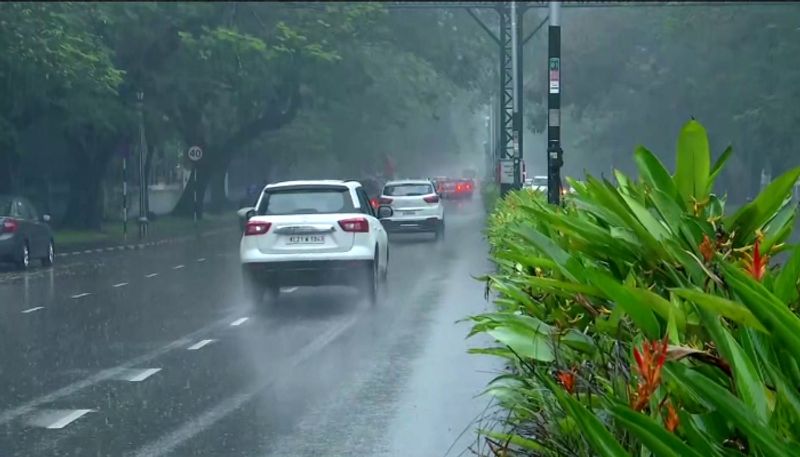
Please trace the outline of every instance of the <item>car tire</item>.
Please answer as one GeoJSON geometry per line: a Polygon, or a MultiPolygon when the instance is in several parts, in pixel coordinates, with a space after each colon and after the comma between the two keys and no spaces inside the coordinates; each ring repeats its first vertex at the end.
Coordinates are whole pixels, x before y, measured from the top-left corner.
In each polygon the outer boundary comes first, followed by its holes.
{"type": "Polygon", "coordinates": [[[444,241],[445,237],[445,225],[443,220],[437,227],[435,233],[435,241],[440,242],[444,241]]]}
{"type": "Polygon", "coordinates": [[[42,267],[49,267],[53,266],[55,257],[54,244],[53,240],[50,240],[48,246],[48,251],[46,256],[41,259],[42,267]]]}
{"type": "Polygon", "coordinates": [[[369,306],[374,307],[378,305],[380,295],[381,275],[379,271],[379,265],[376,259],[370,262],[364,269],[361,287],[361,293],[365,295],[369,306]]]}
{"type": "Polygon", "coordinates": [[[30,256],[30,251],[29,246],[27,241],[22,243],[22,244],[17,262],[17,267],[21,270],[27,270],[30,266],[31,259],[30,256]]]}

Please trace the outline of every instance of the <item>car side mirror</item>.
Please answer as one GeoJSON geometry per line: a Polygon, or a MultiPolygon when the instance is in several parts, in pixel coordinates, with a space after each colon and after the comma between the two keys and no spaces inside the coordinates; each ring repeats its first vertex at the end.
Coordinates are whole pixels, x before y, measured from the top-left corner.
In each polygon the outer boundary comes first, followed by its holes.
{"type": "Polygon", "coordinates": [[[49,223],[51,220],[51,216],[48,214],[44,214],[41,219],[42,219],[43,222],[45,222],[49,223]]]}
{"type": "Polygon", "coordinates": [[[237,214],[239,218],[248,220],[253,217],[256,213],[255,208],[251,207],[245,207],[245,208],[238,209],[237,214]]]}
{"type": "Polygon", "coordinates": [[[393,213],[392,207],[383,205],[378,207],[377,215],[378,219],[383,219],[387,218],[392,217],[393,213]]]}

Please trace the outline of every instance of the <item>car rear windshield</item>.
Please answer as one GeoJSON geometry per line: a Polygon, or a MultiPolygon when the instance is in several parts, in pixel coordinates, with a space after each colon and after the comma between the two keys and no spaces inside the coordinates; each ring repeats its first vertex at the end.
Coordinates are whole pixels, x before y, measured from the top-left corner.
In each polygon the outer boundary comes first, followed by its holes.
{"type": "Polygon", "coordinates": [[[258,209],[258,215],[322,214],[351,212],[355,210],[348,188],[339,187],[320,187],[318,188],[298,188],[270,190],[266,191],[258,209]]]}
{"type": "Polygon", "coordinates": [[[11,210],[12,200],[10,197],[0,196],[0,216],[11,216],[11,210]]]}
{"type": "Polygon", "coordinates": [[[433,193],[432,185],[428,184],[396,184],[386,186],[384,190],[384,195],[391,196],[418,196],[427,195],[433,193]]]}
{"type": "Polygon", "coordinates": [[[548,182],[547,183],[547,178],[534,178],[532,181],[532,185],[537,186],[547,186],[548,182]]]}

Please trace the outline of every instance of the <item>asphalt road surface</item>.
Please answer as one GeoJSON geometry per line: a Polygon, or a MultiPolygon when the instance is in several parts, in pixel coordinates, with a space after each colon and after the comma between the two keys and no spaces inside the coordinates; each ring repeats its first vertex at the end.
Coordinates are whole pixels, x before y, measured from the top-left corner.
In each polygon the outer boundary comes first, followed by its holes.
{"type": "Polygon", "coordinates": [[[0,271],[0,457],[67,456],[71,457],[242,456],[412,456],[428,457],[466,455],[475,438],[475,419],[486,407],[490,399],[477,396],[500,368],[494,360],[466,354],[466,348],[482,345],[486,340],[464,340],[470,324],[456,321],[487,309],[482,284],[471,277],[488,271],[481,205],[478,201],[448,205],[446,241],[438,245],[427,236],[392,237],[388,300],[374,309],[347,288],[287,288],[273,311],[246,306],[241,299],[237,231],[134,251],[95,253],[60,258],[57,267],[21,273],[0,271]]]}

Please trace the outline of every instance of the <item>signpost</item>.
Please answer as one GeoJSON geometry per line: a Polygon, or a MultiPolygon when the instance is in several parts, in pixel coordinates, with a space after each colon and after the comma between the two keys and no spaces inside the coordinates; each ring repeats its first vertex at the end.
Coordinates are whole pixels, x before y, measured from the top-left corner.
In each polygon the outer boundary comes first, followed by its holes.
{"type": "Polygon", "coordinates": [[[194,223],[196,224],[198,219],[198,204],[197,181],[197,163],[203,158],[203,150],[198,146],[191,146],[186,154],[192,163],[192,171],[193,193],[193,201],[194,205],[193,216],[194,223]]]}

